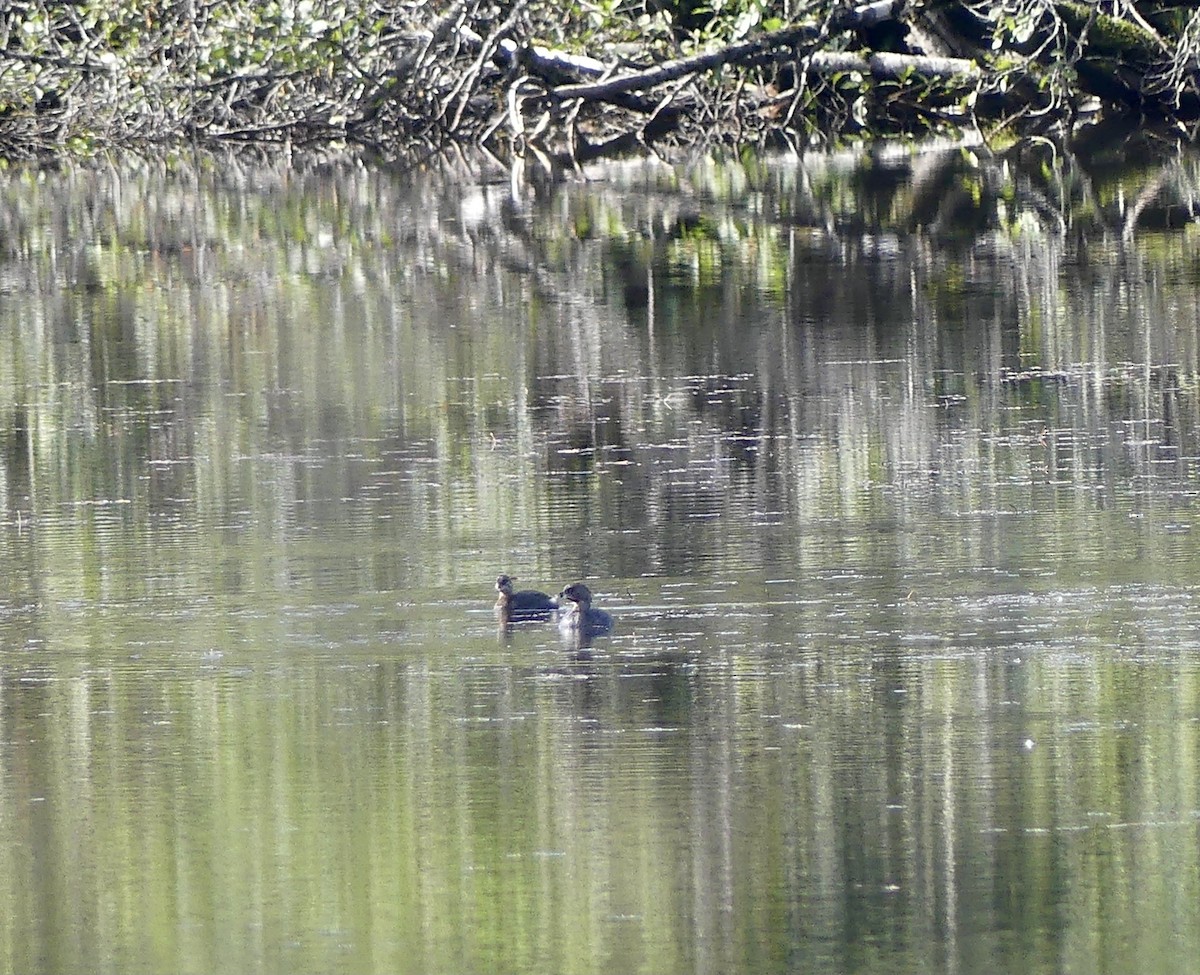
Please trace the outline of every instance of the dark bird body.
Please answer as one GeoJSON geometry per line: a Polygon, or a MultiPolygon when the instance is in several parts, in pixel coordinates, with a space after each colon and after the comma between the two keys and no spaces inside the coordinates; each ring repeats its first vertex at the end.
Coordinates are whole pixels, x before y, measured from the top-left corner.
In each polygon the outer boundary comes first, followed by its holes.
{"type": "Polygon", "coordinates": [[[564,634],[573,636],[577,635],[586,638],[608,635],[613,629],[613,618],[609,613],[591,606],[592,595],[587,586],[581,583],[574,583],[565,587],[559,595],[560,606],[564,599],[569,605],[560,616],[559,623],[560,629],[564,634]]]}
{"type": "Polygon", "coordinates": [[[557,604],[548,594],[534,590],[514,591],[511,578],[506,575],[499,575],[495,584],[498,595],[495,605],[495,612],[498,623],[503,627],[512,623],[532,621],[545,621],[551,618],[558,608],[557,604]]]}

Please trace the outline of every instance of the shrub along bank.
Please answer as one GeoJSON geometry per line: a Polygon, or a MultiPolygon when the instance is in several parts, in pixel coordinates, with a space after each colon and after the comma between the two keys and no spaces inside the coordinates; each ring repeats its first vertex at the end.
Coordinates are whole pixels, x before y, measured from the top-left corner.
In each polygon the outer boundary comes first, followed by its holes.
{"type": "Polygon", "coordinates": [[[984,134],[1066,132],[1083,117],[1120,116],[1166,121],[1187,138],[1200,113],[1200,14],[1191,3],[1142,0],[1079,3],[1044,0],[881,0],[858,4],[825,0],[605,0],[424,3],[406,0],[12,0],[0,9],[0,159],[87,155],[115,148],[153,153],[196,146],[366,154],[404,163],[464,149],[564,166],[615,153],[713,145],[788,144],[805,146],[841,137],[979,129],[984,134]]]}

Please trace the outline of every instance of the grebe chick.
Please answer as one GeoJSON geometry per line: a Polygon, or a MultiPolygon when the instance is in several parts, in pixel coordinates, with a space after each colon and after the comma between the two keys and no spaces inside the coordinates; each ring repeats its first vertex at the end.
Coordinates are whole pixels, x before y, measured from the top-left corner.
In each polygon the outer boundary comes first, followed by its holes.
{"type": "Polygon", "coordinates": [[[512,578],[501,573],[496,579],[495,588],[498,594],[494,609],[498,623],[504,627],[511,623],[531,621],[544,621],[550,619],[558,607],[556,601],[545,593],[534,590],[513,591],[512,578]]]}

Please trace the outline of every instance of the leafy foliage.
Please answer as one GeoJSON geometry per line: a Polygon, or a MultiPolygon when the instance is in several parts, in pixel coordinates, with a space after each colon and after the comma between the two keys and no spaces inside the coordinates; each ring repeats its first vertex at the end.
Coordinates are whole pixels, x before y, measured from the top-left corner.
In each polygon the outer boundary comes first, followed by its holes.
{"type": "Polygon", "coordinates": [[[920,132],[992,121],[1037,125],[1071,120],[1095,98],[1106,108],[1187,120],[1200,118],[1200,11],[1125,0],[1087,4],[1057,0],[919,0],[851,6],[830,0],[574,0],[562,6],[543,0],[457,0],[448,6],[397,0],[13,0],[0,8],[0,158],[33,157],[120,147],[150,151],[192,145],[374,152],[407,160],[457,144],[475,144],[501,154],[533,152],[574,159],[671,140],[693,146],[708,143],[806,142],[838,133],[920,132]],[[650,71],[644,82],[580,96],[569,88],[650,71]],[[651,69],[675,62],[684,69],[653,75],[651,69]]]}

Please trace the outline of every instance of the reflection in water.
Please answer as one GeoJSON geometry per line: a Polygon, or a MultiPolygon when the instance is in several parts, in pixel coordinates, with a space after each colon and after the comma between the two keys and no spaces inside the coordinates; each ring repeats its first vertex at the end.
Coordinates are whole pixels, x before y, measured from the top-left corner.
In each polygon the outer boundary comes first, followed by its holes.
{"type": "MultiPolygon", "coordinates": [[[[1187,971],[1200,948],[1197,768],[1200,652],[1195,520],[1200,368],[1191,236],[1141,232],[1104,200],[1134,199],[1141,171],[1062,174],[1061,193],[1037,192],[1045,159],[1002,165],[957,153],[700,167],[686,174],[632,164],[514,205],[504,186],[431,177],[412,185],[380,173],[65,173],[7,179],[0,214],[0,542],[6,573],[0,609],[0,951],[13,971],[942,971],[1187,971]],[[491,604],[497,568],[551,588],[585,578],[620,624],[605,640],[546,621],[497,630],[491,604]]],[[[1181,160],[1160,192],[1187,192],[1196,164],[1181,160]]]]}

